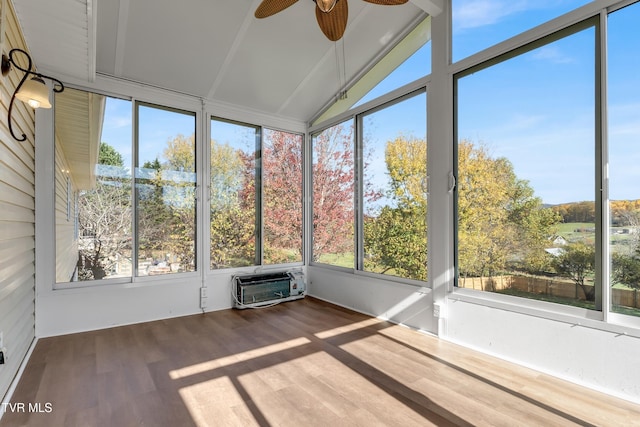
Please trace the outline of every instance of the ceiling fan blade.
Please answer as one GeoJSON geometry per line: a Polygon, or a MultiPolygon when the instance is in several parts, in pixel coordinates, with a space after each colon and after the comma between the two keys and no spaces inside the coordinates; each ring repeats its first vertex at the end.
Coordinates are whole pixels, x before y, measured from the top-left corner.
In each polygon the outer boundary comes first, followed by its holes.
{"type": "Polygon", "coordinates": [[[254,13],[256,18],[265,18],[275,14],[287,8],[297,2],[299,0],[263,0],[254,13]]]}
{"type": "Polygon", "coordinates": [[[338,41],[343,35],[346,28],[348,17],[348,7],[347,0],[339,0],[330,12],[324,12],[316,6],[316,16],[319,27],[328,39],[332,41],[338,41]]]}
{"type": "Polygon", "coordinates": [[[408,2],[408,0],[364,0],[364,1],[375,4],[382,5],[398,5],[403,4],[408,2]]]}

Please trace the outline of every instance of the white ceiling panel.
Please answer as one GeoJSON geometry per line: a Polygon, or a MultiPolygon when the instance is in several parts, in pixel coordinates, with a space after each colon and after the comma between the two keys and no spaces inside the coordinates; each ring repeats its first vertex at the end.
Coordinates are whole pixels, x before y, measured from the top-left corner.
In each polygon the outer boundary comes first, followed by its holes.
{"type": "Polygon", "coordinates": [[[95,73],[140,82],[209,100],[300,121],[308,121],[356,75],[372,65],[372,61],[386,51],[427,14],[412,2],[397,6],[374,5],[360,0],[349,0],[349,19],[344,38],[336,43],[327,40],[318,27],[315,16],[315,5],[312,0],[301,0],[283,11],[264,19],[255,19],[254,12],[261,0],[58,0],[14,0],[27,42],[38,66],[55,73],[64,81],[64,75],[92,82],[95,73]],[[345,58],[343,71],[338,71],[336,60],[341,62],[345,58]]]}

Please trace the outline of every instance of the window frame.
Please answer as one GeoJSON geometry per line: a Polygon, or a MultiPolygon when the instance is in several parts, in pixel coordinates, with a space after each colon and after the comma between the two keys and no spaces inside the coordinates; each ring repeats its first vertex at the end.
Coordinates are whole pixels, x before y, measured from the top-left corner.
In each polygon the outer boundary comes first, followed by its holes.
{"type": "Polygon", "coordinates": [[[254,270],[264,268],[281,268],[298,267],[304,265],[307,245],[307,238],[304,231],[305,230],[306,206],[304,202],[305,198],[305,177],[306,137],[304,133],[291,130],[284,130],[273,126],[253,124],[246,121],[231,119],[207,112],[206,119],[209,139],[204,142],[204,149],[205,167],[203,171],[206,203],[203,204],[205,229],[202,237],[206,247],[204,251],[207,275],[213,275],[226,274],[230,271],[254,270]],[[214,120],[229,124],[255,129],[255,165],[254,169],[256,178],[255,183],[256,188],[255,201],[255,215],[256,245],[253,264],[249,266],[233,266],[217,269],[211,268],[210,206],[211,192],[210,182],[211,172],[211,141],[213,137],[211,124],[214,120]],[[302,232],[301,260],[296,262],[273,264],[264,264],[264,195],[263,164],[263,153],[265,130],[273,132],[281,132],[300,136],[302,140],[302,153],[301,164],[303,179],[301,186],[302,194],[302,210],[301,214],[302,220],[302,232]]]}
{"type": "MultiPolygon", "coordinates": [[[[454,286],[448,289],[447,298],[453,301],[462,301],[567,323],[579,324],[592,328],[609,332],[640,337],[640,317],[611,312],[610,302],[611,288],[609,278],[609,234],[610,226],[608,204],[608,181],[606,173],[608,166],[607,109],[607,60],[607,19],[609,14],[637,2],[637,0],[606,0],[601,2],[592,2],[477,53],[462,59],[448,67],[452,79],[486,67],[514,55],[527,46],[535,46],[548,37],[563,33],[571,28],[591,21],[595,22],[596,41],[594,46],[595,52],[595,136],[596,148],[594,152],[596,184],[595,193],[596,225],[596,263],[595,274],[599,284],[596,288],[596,300],[600,311],[568,306],[554,303],[461,288],[454,286]]],[[[453,167],[457,168],[457,95],[455,82],[453,88],[453,135],[452,139],[453,155],[453,167]]],[[[456,283],[458,270],[457,255],[457,220],[454,220],[454,228],[453,253],[455,258],[451,263],[456,275],[451,280],[456,283]]],[[[457,205],[453,204],[453,214],[457,217],[457,205]]],[[[457,179],[457,170],[453,176],[457,179]]]]}
{"type": "Polygon", "coordinates": [[[199,257],[199,252],[201,233],[199,229],[199,214],[200,206],[198,194],[199,180],[201,176],[197,142],[199,138],[197,120],[198,112],[176,107],[159,104],[152,102],[132,99],[132,129],[133,133],[132,140],[132,206],[133,210],[132,221],[132,273],[134,281],[139,280],[143,281],[150,280],[148,275],[139,275],[139,234],[140,230],[139,223],[139,207],[138,186],[136,173],[138,168],[143,168],[139,165],[140,135],[140,108],[144,107],[193,117],[194,123],[193,131],[194,133],[194,166],[195,170],[194,195],[194,238],[193,245],[195,266],[193,271],[170,273],[169,277],[198,274],[200,268],[199,257]]]}
{"type": "MultiPolygon", "coordinates": [[[[354,154],[354,263],[352,268],[343,267],[330,264],[313,261],[313,234],[309,236],[310,257],[307,265],[349,273],[356,276],[373,278],[400,284],[405,284],[417,287],[431,287],[432,279],[428,271],[431,255],[427,244],[427,280],[425,281],[373,272],[364,270],[364,255],[363,196],[364,192],[363,135],[363,117],[400,103],[406,100],[424,93],[426,97],[427,106],[424,111],[428,111],[430,74],[424,77],[368,102],[334,117],[309,129],[310,141],[310,164],[312,164],[314,136],[329,128],[351,120],[354,127],[354,140],[353,144],[354,154]]],[[[427,206],[427,233],[430,228],[431,216],[427,206]]],[[[429,150],[428,137],[428,122],[425,137],[427,144],[427,159],[429,150]]],[[[312,188],[313,176],[313,167],[308,175],[312,188]]],[[[313,218],[313,202],[310,206],[310,218],[313,218]]],[[[429,180],[429,172],[427,168],[427,184],[429,180]]],[[[313,193],[311,188],[310,193],[312,198],[313,193]]],[[[310,230],[314,229],[311,223],[310,230]]]]}

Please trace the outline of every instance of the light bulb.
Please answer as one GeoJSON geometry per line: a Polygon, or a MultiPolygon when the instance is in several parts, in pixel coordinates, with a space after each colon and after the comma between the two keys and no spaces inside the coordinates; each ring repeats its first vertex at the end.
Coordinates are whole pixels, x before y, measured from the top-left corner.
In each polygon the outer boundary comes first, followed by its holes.
{"type": "Polygon", "coordinates": [[[39,108],[41,104],[38,100],[34,99],[29,99],[27,102],[31,107],[35,109],[39,108]]]}

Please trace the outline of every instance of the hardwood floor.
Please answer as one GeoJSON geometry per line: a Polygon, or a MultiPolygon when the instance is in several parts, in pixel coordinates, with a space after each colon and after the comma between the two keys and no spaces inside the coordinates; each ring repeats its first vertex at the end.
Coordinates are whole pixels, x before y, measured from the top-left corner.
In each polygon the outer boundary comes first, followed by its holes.
{"type": "Polygon", "coordinates": [[[640,406],[583,388],[468,350],[406,328],[355,313],[309,297],[266,309],[254,310],[231,310],[39,340],[12,399],[14,411],[7,407],[0,426],[254,426],[416,426],[439,425],[531,426],[576,425],[621,426],[640,425],[640,406]]]}

